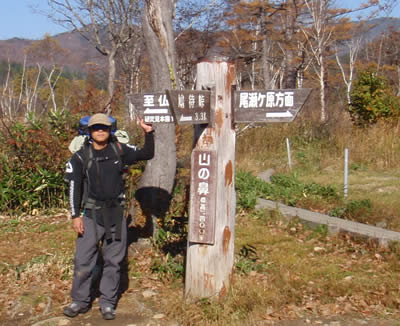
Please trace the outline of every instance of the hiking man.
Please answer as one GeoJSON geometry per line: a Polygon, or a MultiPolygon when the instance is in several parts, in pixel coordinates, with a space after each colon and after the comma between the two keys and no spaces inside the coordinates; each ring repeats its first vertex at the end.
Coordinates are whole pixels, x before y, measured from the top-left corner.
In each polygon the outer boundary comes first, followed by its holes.
{"type": "Polygon", "coordinates": [[[95,267],[98,254],[98,243],[102,240],[102,253],[104,264],[100,287],[99,305],[103,318],[107,320],[114,319],[120,281],[120,264],[125,257],[127,241],[127,226],[124,218],[122,205],[124,188],[122,173],[123,167],[134,163],[140,160],[147,160],[152,158],[154,154],[154,140],[152,126],[145,124],[142,119],[137,121],[145,133],[145,144],[141,149],[134,146],[120,143],[116,141],[111,133],[111,122],[107,114],[97,113],[90,117],[88,124],[91,140],[86,142],[80,150],[73,154],[66,167],[66,178],[69,182],[69,196],[73,228],[78,235],[74,260],[74,274],[71,292],[72,302],[63,311],[66,316],[73,317],[86,312],[91,308],[92,299],[90,293],[93,267],[95,267]],[[84,210],[81,215],[81,206],[84,210]]]}

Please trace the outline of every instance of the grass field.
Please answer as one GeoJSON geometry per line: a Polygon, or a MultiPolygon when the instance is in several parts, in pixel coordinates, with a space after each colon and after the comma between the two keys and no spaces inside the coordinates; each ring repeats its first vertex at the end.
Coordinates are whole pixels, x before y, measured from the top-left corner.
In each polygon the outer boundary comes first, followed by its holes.
{"type": "MultiPolygon", "coordinates": [[[[400,231],[400,201],[398,197],[400,174],[396,164],[400,158],[396,129],[389,130],[377,137],[379,128],[363,131],[338,132],[316,129],[309,130],[299,122],[298,126],[280,125],[251,129],[238,138],[236,167],[238,204],[236,221],[234,278],[227,296],[219,299],[202,299],[196,302],[185,302],[183,296],[184,263],[187,223],[187,213],[184,208],[185,188],[188,178],[187,154],[192,143],[183,130],[181,136],[185,139],[178,148],[179,158],[179,180],[170,213],[157,237],[152,240],[151,245],[141,249],[133,242],[123,274],[128,283],[118,308],[129,318],[144,311],[150,314],[163,313],[163,322],[176,321],[184,325],[252,325],[288,319],[341,316],[355,316],[359,318],[400,319],[400,244],[392,243],[388,249],[344,235],[329,236],[324,226],[313,231],[295,220],[287,223],[276,211],[255,211],[251,204],[256,190],[306,208],[343,213],[345,217],[400,231]],[[349,197],[343,199],[343,151],[349,143],[350,156],[349,197]],[[272,167],[278,176],[271,185],[260,184],[253,176],[272,167]],[[290,171],[287,164],[286,137],[291,140],[293,167],[290,171]],[[148,297],[142,296],[147,290],[155,294],[148,297]],[[373,148],[378,149],[372,156],[373,148]]],[[[48,215],[1,217],[0,224],[0,322],[6,325],[31,325],[33,321],[60,314],[62,306],[68,302],[73,266],[74,235],[66,212],[48,215]]]]}
{"type": "MultiPolygon", "coordinates": [[[[236,255],[234,279],[228,295],[220,300],[204,299],[194,303],[184,303],[182,275],[176,267],[182,252],[169,259],[165,251],[158,251],[159,246],[147,248],[144,253],[129,255],[127,270],[130,290],[125,291],[120,310],[125,309],[126,301],[151,288],[158,294],[154,297],[145,300],[141,295],[138,300],[151,310],[155,306],[165,314],[165,320],[176,320],[186,325],[249,325],[268,320],[292,319],[316,316],[322,317],[344,315],[385,318],[400,318],[400,268],[398,263],[400,248],[378,248],[371,244],[355,241],[345,236],[330,237],[324,228],[311,231],[296,221],[285,223],[275,211],[241,212],[237,215],[235,250],[236,255]]],[[[32,217],[19,220],[19,228],[9,227],[16,223],[2,219],[0,227],[1,238],[0,242],[1,262],[0,284],[3,288],[0,297],[1,321],[13,320],[22,312],[31,320],[42,317],[49,301],[51,305],[45,316],[59,315],[62,307],[68,300],[72,271],[72,260],[74,236],[66,216],[59,215],[55,217],[32,217]]],[[[164,239],[164,245],[176,241],[171,237],[164,239]]]]}

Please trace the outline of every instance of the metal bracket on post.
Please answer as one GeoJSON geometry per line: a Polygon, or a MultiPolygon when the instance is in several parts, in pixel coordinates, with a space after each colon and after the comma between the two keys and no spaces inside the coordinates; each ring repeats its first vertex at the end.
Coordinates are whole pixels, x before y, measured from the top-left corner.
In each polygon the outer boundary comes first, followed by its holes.
{"type": "Polygon", "coordinates": [[[234,102],[235,98],[234,97],[234,93],[237,89],[237,85],[232,85],[231,88],[231,107],[232,125],[232,130],[235,130],[236,126],[235,125],[235,117],[234,102]]]}

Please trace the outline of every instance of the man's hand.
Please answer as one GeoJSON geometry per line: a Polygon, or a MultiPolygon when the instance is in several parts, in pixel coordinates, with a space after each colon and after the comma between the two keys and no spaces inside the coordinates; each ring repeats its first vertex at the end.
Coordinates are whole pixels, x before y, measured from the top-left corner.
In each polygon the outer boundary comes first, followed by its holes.
{"type": "Polygon", "coordinates": [[[74,231],[82,235],[84,232],[83,220],[82,217],[72,218],[72,223],[74,231]]]}
{"type": "Polygon", "coordinates": [[[147,133],[149,133],[149,132],[153,131],[152,125],[148,124],[145,123],[143,119],[139,119],[139,117],[137,120],[137,124],[141,126],[140,127],[147,133]]]}

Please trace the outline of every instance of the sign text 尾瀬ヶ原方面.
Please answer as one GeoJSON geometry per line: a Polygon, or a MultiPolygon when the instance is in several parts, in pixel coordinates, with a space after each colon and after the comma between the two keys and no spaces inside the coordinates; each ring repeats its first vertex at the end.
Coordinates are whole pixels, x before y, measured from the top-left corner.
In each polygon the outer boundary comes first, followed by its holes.
{"type": "Polygon", "coordinates": [[[292,122],[296,116],[300,111],[311,92],[311,89],[282,89],[280,90],[268,90],[234,91],[234,120],[236,123],[241,122],[292,122]]]}

